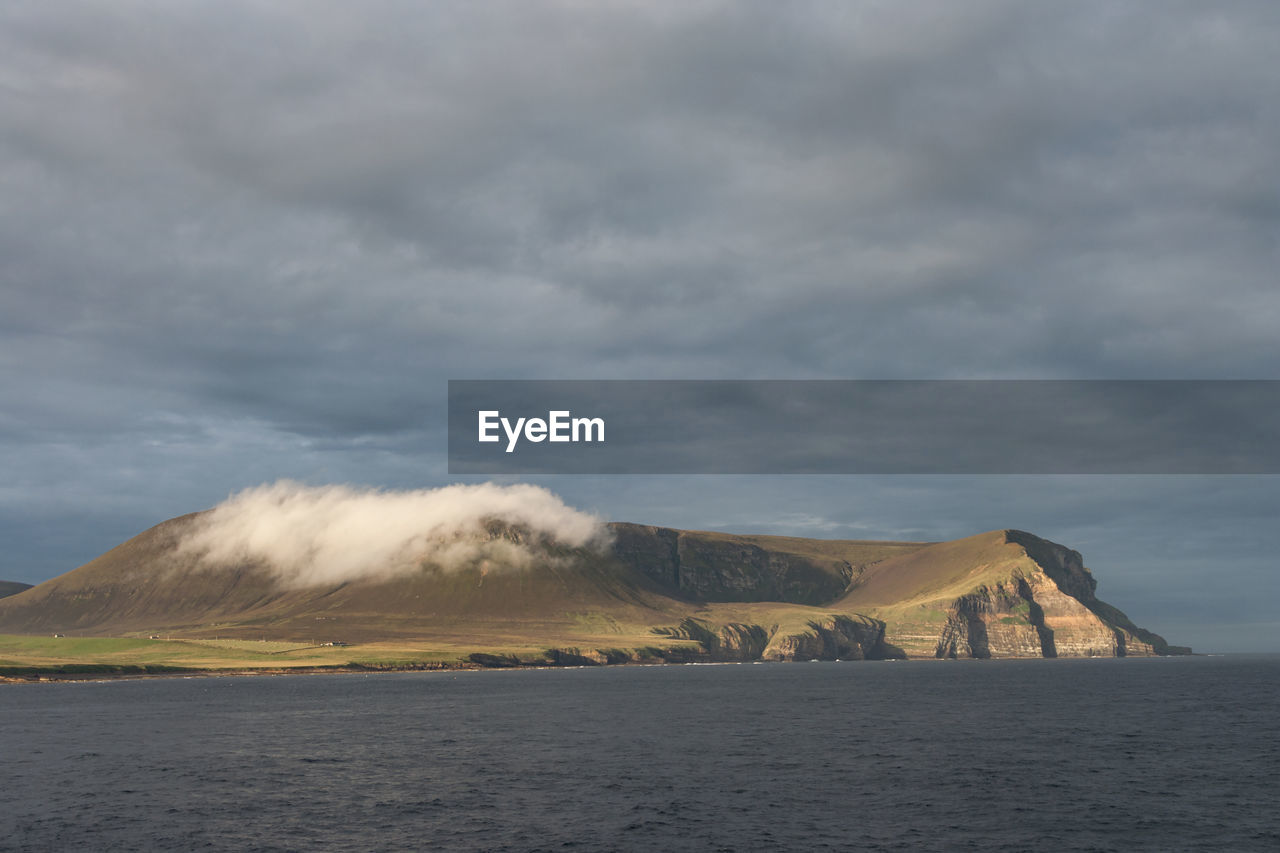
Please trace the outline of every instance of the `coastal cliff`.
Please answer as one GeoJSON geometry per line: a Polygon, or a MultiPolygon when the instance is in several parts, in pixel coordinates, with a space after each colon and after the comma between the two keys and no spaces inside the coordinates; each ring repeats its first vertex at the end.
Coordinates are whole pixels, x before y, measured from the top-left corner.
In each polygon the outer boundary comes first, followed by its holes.
{"type": "Polygon", "coordinates": [[[998,657],[1115,657],[1189,653],[1189,649],[1169,645],[1162,637],[1134,625],[1122,612],[1095,597],[1097,582],[1077,551],[1022,531],[1004,530],[934,545],[875,566],[839,602],[886,621],[888,642],[901,646],[910,656],[987,658],[998,657]]]}

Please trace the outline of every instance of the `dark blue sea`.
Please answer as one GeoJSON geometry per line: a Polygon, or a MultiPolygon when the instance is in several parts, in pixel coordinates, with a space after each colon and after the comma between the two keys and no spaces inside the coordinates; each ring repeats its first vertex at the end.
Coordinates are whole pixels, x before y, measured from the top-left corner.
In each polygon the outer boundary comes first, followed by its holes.
{"type": "Polygon", "coordinates": [[[27,851],[220,850],[695,851],[826,850],[1280,851],[1280,657],[1227,657],[1161,659],[815,663],[132,680],[0,686],[0,849],[27,851]]]}

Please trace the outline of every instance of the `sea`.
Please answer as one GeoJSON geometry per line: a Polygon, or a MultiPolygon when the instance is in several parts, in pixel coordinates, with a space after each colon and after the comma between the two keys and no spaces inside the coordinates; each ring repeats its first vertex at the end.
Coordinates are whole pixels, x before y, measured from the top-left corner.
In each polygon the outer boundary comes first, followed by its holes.
{"type": "Polygon", "coordinates": [[[1280,656],[1224,656],[1143,659],[833,662],[152,679],[0,685],[0,851],[759,851],[786,850],[943,851],[1280,851],[1280,656]]]}

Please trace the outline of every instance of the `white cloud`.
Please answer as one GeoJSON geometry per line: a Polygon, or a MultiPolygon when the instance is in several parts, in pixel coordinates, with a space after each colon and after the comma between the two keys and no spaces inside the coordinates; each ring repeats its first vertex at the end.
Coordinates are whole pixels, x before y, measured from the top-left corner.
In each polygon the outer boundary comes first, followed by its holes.
{"type": "Polygon", "coordinates": [[[384,491],[337,485],[310,487],[288,480],[244,490],[201,516],[179,547],[182,552],[199,555],[207,565],[226,567],[248,564],[265,566],[287,585],[307,586],[405,574],[427,565],[448,571],[473,566],[483,569],[525,569],[535,560],[555,559],[539,546],[601,547],[608,542],[607,531],[597,517],[570,508],[548,490],[532,485],[454,485],[436,489],[405,491],[384,491]]]}

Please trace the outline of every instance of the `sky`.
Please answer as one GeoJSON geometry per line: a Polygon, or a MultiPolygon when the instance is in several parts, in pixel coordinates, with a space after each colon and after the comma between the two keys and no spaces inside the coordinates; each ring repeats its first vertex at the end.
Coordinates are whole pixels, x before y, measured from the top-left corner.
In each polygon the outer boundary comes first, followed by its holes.
{"type": "MultiPolygon", "coordinates": [[[[211,506],[245,488],[281,480],[408,490],[484,480],[447,474],[445,404],[448,379],[1280,379],[1280,64],[1280,7],[1271,2],[643,2],[77,2],[0,4],[0,578],[36,583],[66,572],[163,519],[211,506]]],[[[1099,579],[1099,595],[1171,641],[1206,651],[1279,651],[1280,482],[1270,476],[560,476],[498,479],[534,483],[603,518],[694,528],[850,538],[946,539],[1011,526],[1078,548],[1099,579]]]]}

